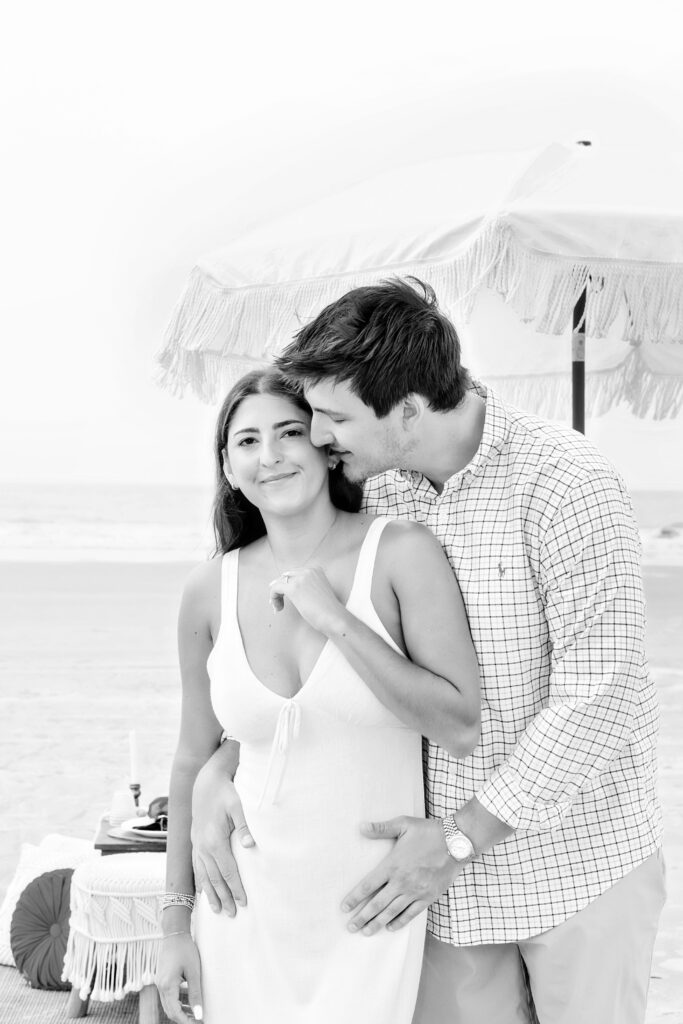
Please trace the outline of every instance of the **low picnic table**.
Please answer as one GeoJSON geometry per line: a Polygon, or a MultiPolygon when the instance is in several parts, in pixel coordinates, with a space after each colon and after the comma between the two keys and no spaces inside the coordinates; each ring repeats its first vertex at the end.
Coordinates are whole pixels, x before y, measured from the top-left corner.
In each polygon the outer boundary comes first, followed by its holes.
{"type": "Polygon", "coordinates": [[[101,819],[94,842],[95,849],[100,851],[103,856],[122,853],[155,852],[166,852],[166,840],[127,835],[115,826],[112,825],[106,816],[101,819]]]}

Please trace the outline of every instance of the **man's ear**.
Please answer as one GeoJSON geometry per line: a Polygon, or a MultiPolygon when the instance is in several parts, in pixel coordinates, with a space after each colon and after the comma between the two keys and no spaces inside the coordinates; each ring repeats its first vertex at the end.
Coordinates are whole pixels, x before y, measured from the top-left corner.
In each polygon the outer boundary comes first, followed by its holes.
{"type": "Polygon", "coordinates": [[[427,407],[426,399],[421,395],[417,393],[410,393],[403,399],[402,406],[402,421],[403,429],[407,432],[414,432],[421,423],[424,417],[427,407]]]}

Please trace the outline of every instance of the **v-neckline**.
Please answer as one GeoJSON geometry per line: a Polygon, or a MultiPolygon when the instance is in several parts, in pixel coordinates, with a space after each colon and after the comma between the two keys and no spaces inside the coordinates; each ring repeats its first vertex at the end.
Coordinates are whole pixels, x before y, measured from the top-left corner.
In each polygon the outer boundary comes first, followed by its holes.
{"type": "MultiPolygon", "coordinates": [[[[239,585],[239,565],[241,549],[235,549],[236,556],[234,598],[234,613],[236,630],[239,641],[239,649],[249,674],[262,689],[278,700],[285,703],[300,697],[304,690],[308,688],[317,672],[323,657],[331,646],[332,642],[328,637],[321,649],[307,677],[298,690],[291,697],[287,697],[275,691],[268,686],[256,675],[251,666],[244,641],[238,615],[239,585]]],[[[354,595],[358,582],[358,576],[362,557],[367,540],[374,526],[378,519],[374,519],[366,531],[360,546],[350,590],[344,608],[348,610],[349,605],[354,595]]]]}

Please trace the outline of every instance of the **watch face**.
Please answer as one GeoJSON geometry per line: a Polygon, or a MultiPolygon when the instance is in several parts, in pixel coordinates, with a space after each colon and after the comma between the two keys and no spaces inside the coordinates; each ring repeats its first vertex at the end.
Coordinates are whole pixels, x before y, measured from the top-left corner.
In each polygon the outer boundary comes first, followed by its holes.
{"type": "Polygon", "coordinates": [[[456,857],[469,857],[472,849],[472,844],[466,839],[459,836],[457,839],[451,840],[451,844],[456,857]]]}
{"type": "Polygon", "coordinates": [[[442,825],[445,839],[449,854],[457,861],[465,861],[474,856],[475,852],[474,846],[468,837],[459,830],[453,817],[446,817],[442,819],[442,825]]]}
{"type": "Polygon", "coordinates": [[[464,836],[459,836],[451,839],[449,844],[452,854],[456,859],[461,860],[465,859],[471,855],[472,851],[472,843],[464,836]]]}

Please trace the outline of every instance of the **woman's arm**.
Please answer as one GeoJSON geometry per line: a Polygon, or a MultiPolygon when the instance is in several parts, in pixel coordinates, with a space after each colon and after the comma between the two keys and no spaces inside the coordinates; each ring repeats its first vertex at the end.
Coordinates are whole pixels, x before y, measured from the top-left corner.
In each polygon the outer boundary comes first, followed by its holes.
{"type": "Polygon", "coordinates": [[[398,654],[375,632],[349,612],[335,596],[321,568],[297,569],[274,582],[272,593],[290,599],[310,625],[331,639],[379,700],[401,720],[458,758],[469,755],[478,742],[480,718],[479,671],[458,582],[439,543],[427,528],[409,521],[388,524],[380,540],[375,573],[385,573],[399,605],[402,631],[409,660],[398,654]]]}
{"type": "MultiPolygon", "coordinates": [[[[216,749],[220,741],[221,729],[211,707],[206,662],[212,647],[209,610],[215,589],[215,576],[221,565],[209,563],[199,567],[191,574],[183,594],[178,623],[178,642],[182,689],[181,728],[170,779],[166,885],[167,892],[194,894],[190,832],[192,788],[198,772],[216,749]]],[[[190,936],[190,909],[175,905],[162,912],[162,928],[164,935],[158,973],[158,985],[165,1011],[173,1021],[185,1021],[178,998],[180,982],[187,978],[192,1006],[201,1004],[198,957],[190,936]]]]}

